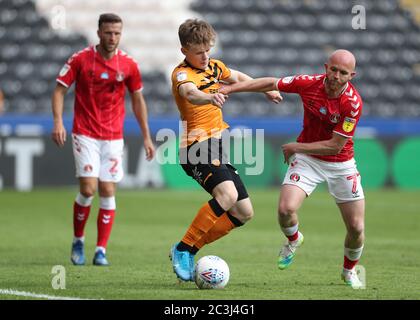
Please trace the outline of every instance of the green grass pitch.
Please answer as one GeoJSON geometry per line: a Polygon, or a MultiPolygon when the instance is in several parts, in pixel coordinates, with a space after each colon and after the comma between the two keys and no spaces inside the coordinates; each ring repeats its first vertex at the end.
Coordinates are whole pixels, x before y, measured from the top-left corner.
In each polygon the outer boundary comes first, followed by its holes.
{"type": "MultiPolygon", "coordinates": [[[[231,274],[230,282],[224,290],[198,290],[193,283],[178,284],[167,255],[173,243],[180,240],[200,205],[210,197],[203,191],[119,191],[117,197],[118,210],[108,250],[111,267],[96,267],[91,265],[96,238],[96,219],[98,202],[95,198],[86,230],[86,251],[88,263],[82,267],[73,266],[69,259],[72,236],[72,203],[76,193],[76,189],[40,189],[30,193],[0,192],[0,290],[10,289],[47,295],[97,299],[154,299],[167,300],[218,299],[222,300],[255,299],[419,299],[420,259],[420,198],[418,192],[390,190],[366,191],[367,204],[366,217],[366,240],[364,253],[360,263],[366,270],[366,290],[354,290],[344,285],[339,277],[343,258],[343,245],[345,230],[339,212],[330,196],[324,191],[316,191],[304,204],[300,212],[300,227],[305,236],[305,243],[299,251],[292,266],[284,271],[277,270],[276,263],[278,251],[284,239],[277,224],[276,211],[278,191],[274,189],[264,190],[249,190],[255,211],[255,218],[245,226],[235,230],[220,240],[205,247],[198,253],[198,257],[209,254],[219,255],[229,263],[231,274]],[[54,290],[51,285],[54,275],[51,268],[57,264],[66,267],[65,290],[54,290]]],[[[30,299],[26,297],[0,294],[0,299],[30,299]]]]}

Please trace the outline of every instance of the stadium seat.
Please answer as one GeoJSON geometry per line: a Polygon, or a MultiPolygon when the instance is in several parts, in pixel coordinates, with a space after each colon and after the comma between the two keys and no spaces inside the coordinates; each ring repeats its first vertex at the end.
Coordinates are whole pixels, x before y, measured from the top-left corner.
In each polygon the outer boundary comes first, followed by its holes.
{"type": "Polygon", "coordinates": [[[37,112],[37,106],[36,101],[30,98],[23,97],[19,96],[15,98],[11,99],[10,103],[9,112],[25,114],[29,113],[33,113],[37,112]]]}

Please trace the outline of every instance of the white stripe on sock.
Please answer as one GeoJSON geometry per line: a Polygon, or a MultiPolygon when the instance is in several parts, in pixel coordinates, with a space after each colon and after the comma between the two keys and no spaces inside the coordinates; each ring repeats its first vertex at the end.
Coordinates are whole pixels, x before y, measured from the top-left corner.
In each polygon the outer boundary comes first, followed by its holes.
{"type": "Polygon", "coordinates": [[[298,224],[295,225],[290,227],[286,227],[286,228],[281,227],[281,229],[286,236],[291,236],[295,234],[298,230],[298,224]]]}
{"type": "Polygon", "coordinates": [[[110,210],[115,210],[116,208],[116,204],[115,197],[100,197],[100,207],[101,209],[110,210]]]}
{"type": "Polygon", "coordinates": [[[89,197],[86,197],[84,196],[80,193],[78,193],[75,200],[80,206],[86,207],[90,206],[92,202],[94,197],[93,196],[89,197]]]}
{"type": "Polygon", "coordinates": [[[348,259],[352,261],[359,260],[362,254],[364,246],[362,246],[362,247],[354,249],[350,248],[344,248],[344,254],[348,259]]]}

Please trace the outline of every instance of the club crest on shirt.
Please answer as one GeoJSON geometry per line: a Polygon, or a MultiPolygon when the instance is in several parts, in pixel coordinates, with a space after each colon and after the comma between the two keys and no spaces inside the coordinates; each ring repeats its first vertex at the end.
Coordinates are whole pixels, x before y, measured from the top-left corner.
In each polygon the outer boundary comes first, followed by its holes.
{"type": "Polygon", "coordinates": [[[356,119],[348,117],[345,117],[342,128],[346,132],[351,132],[353,130],[356,123],[356,119]]]}
{"type": "Polygon", "coordinates": [[[117,72],[116,76],[116,80],[120,82],[124,80],[124,73],[120,72],[117,72]]]}
{"type": "Polygon", "coordinates": [[[67,64],[65,64],[62,68],[59,73],[60,78],[61,77],[65,76],[70,69],[70,66],[67,64]]]}
{"type": "Polygon", "coordinates": [[[336,113],[332,114],[331,113],[330,120],[333,123],[338,123],[340,119],[340,114],[336,113]]]}

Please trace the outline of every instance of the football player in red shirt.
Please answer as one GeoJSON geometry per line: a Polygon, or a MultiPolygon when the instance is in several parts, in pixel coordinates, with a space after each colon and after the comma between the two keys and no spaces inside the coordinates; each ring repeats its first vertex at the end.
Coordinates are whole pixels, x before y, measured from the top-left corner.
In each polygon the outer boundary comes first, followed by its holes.
{"type": "Polygon", "coordinates": [[[74,203],[73,212],[74,239],[72,246],[71,261],[76,265],[85,265],[84,244],[84,228],[89,215],[92,201],[97,189],[99,190],[100,206],[97,222],[98,234],[93,264],[98,265],[108,265],[106,250],[114,219],[116,207],[115,197],[116,185],[123,177],[122,157],[123,153],[123,126],[125,114],[124,99],[126,86],[130,92],[133,111],[142,131],[146,156],[149,161],[154,157],[155,149],[151,139],[148,124],[147,106],[141,91],[143,87],[140,71],[136,61],[118,48],[122,30],[122,20],[118,15],[110,13],[100,15],[98,26],[98,36],[100,40],[98,45],[88,47],[72,56],[63,67],[57,79],[57,84],[52,97],[52,106],[54,121],[52,139],[61,148],[66,140],[66,131],[62,120],[64,97],[69,87],[75,82],[75,101],[72,133],[73,151],[75,159],[76,175],[79,180],[80,190],[74,203]]]}
{"type": "Polygon", "coordinates": [[[263,78],[236,83],[223,88],[219,91],[225,94],[244,91],[262,91],[277,90],[283,92],[300,94],[304,109],[303,129],[296,142],[286,144],[282,146],[285,161],[289,166],[281,188],[278,213],[280,227],[288,239],[279,255],[278,266],[281,270],[285,269],[292,263],[296,250],[303,242],[303,235],[298,230],[298,209],[319,183],[326,181],[330,194],[334,197],[347,229],[344,247],[344,262],[342,276],[345,283],[357,289],[363,286],[355,271],[355,267],[361,256],[364,243],[364,226],[365,204],[360,174],[357,170],[354,155],[352,138],[361,114],[363,105],[362,100],[356,89],[349,81],[355,76],[356,59],[350,51],[340,49],[332,53],[325,65],[326,74],[316,75],[303,75],[281,78],[263,78]]]}

